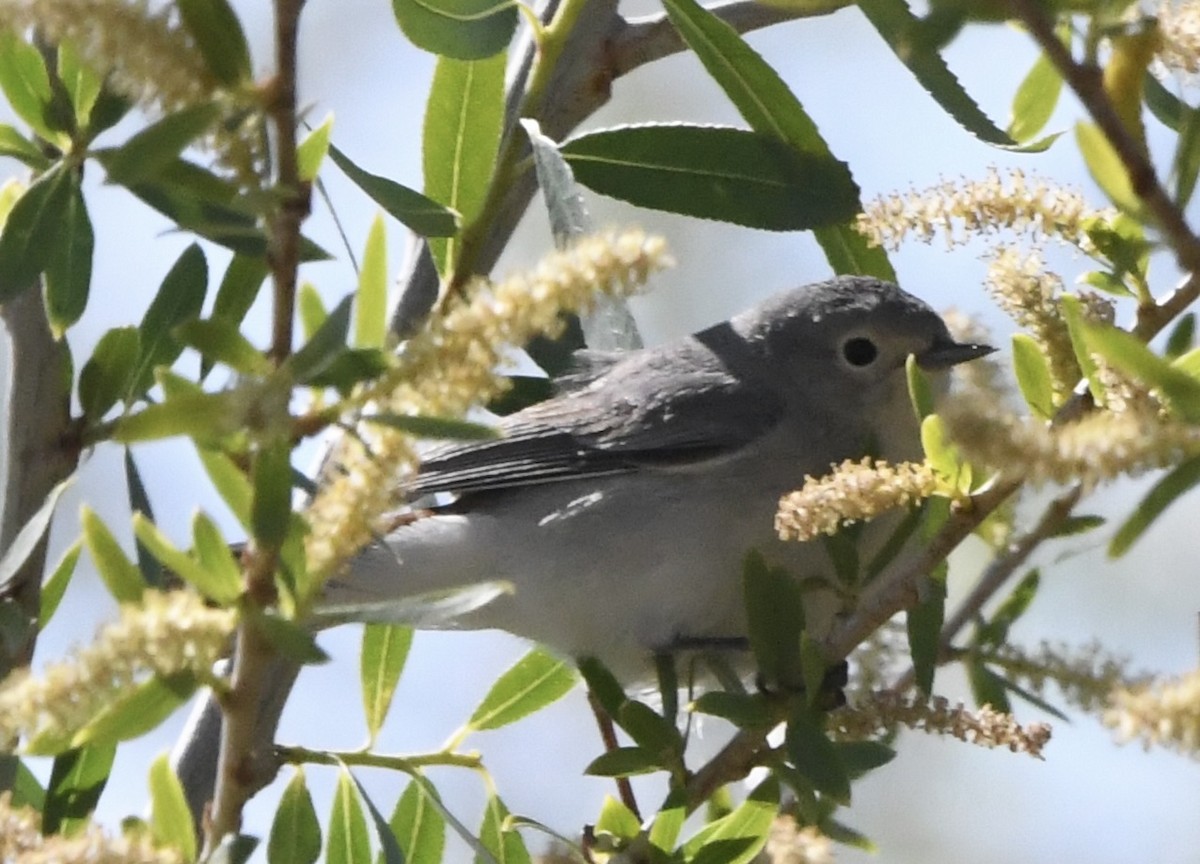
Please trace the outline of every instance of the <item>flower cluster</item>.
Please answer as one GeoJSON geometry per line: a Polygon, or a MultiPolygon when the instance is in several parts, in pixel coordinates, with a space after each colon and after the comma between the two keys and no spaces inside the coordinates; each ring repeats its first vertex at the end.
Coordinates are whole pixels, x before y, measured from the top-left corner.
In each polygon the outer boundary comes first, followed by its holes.
{"type": "Polygon", "coordinates": [[[833,841],[813,826],[800,826],[792,816],[781,813],[772,823],[764,851],[765,860],[775,864],[832,864],[835,860],[833,841]]]}
{"type": "Polygon", "coordinates": [[[13,807],[9,793],[0,794],[0,860],[9,864],[110,864],[175,864],[183,861],[182,855],[172,849],[156,848],[148,838],[136,834],[108,839],[98,826],[88,825],[68,838],[57,835],[42,836],[39,815],[33,809],[13,807]]]}
{"type": "Polygon", "coordinates": [[[1167,68],[1193,74],[1200,72],[1200,6],[1195,2],[1172,2],[1168,0],[1159,5],[1156,14],[1162,44],[1157,57],[1167,68]]]}
{"type": "Polygon", "coordinates": [[[1028,178],[1019,169],[1009,172],[1007,185],[998,171],[992,168],[982,181],[945,181],[927,190],[911,190],[906,194],[892,194],[867,204],[858,219],[857,228],[872,244],[894,250],[911,234],[928,244],[940,229],[949,246],[965,243],[973,236],[1004,229],[1035,232],[1056,237],[1083,248],[1087,248],[1086,225],[1100,213],[1089,209],[1080,193],[1067,190],[1041,178],[1028,178]]]}
{"type": "Polygon", "coordinates": [[[829,715],[830,730],[834,737],[846,740],[863,740],[887,734],[902,726],[935,734],[951,735],[963,741],[991,748],[1006,747],[1013,752],[1024,752],[1039,759],[1052,734],[1047,724],[1036,723],[1023,726],[1017,723],[1011,715],[995,711],[987,706],[973,711],[960,704],[953,706],[942,696],[927,701],[922,697],[908,697],[889,690],[869,694],[858,704],[841,708],[829,715]]]}
{"type": "Polygon", "coordinates": [[[1108,706],[1111,693],[1116,689],[1142,688],[1148,681],[1149,676],[1130,673],[1126,659],[1112,655],[1097,641],[1078,647],[1044,642],[1032,651],[1010,644],[998,647],[995,652],[986,658],[986,662],[1002,670],[1007,679],[1019,682],[1036,695],[1044,694],[1048,683],[1052,683],[1063,700],[1083,711],[1095,712],[1108,706]]]}
{"type": "MultiPolygon", "coordinates": [[[[394,414],[455,417],[501,393],[508,382],[498,371],[512,345],[525,345],[534,335],[557,336],[564,325],[563,313],[588,311],[598,295],[627,295],[645,283],[651,273],[671,263],[662,240],[637,231],[581,238],[570,249],[547,256],[533,272],[515,276],[496,284],[477,279],[461,296],[455,296],[405,345],[394,368],[355,397],[358,404],[372,403],[394,414]]],[[[371,538],[375,522],[392,506],[399,479],[416,464],[412,439],[394,429],[365,425],[356,440],[348,440],[338,455],[339,469],[313,501],[308,516],[313,528],[308,540],[309,563],[316,575],[327,575],[351,557],[371,538]]]]}
{"type": "Polygon", "coordinates": [[[950,399],[940,412],[951,438],[969,461],[991,467],[1010,477],[1019,477],[1036,486],[1048,483],[1068,484],[1079,480],[1088,488],[1121,476],[1169,466],[1186,456],[1200,453],[1200,427],[1163,417],[1160,413],[1131,410],[1116,413],[1099,409],[1073,421],[1052,426],[1032,418],[1018,417],[983,399],[950,399]]]}
{"type": "Polygon", "coordinates": [[[1111,707],[1104,713],[1104,721],[1122,741],[1140,739],[1147,748],[1156,744],[1194,756],[1200,756],[1200,670],[1195,670],[1180,677],[1161,682],[1133,687],[1118,687],[1111,693],[1111,707]]]}
{"type": "Polygon", "coordinates": [[[905,462],[890,465],[886,461],[864,458],[860,461],[848,460],[835,467],[833,472],[818,479],[809,476],[801,489],[781,498],[775,520],[775,528],[781,539],[803,541],[811,540],[823,534],[834,534],[845,524],[871,519],[889,510],[909,506],[933,495],[941,486],[930,464],[905,462]]]}
{"type": "Polygon", "coordinates": [[[40,678],[22,670],[12,673],[0,686],[0,741],[13,742],[26,735],[31,749],[40,752],[54,751],[69,743],[73,735],[116,700],[128,694],[152,675],[166,676],[186,672],[206,676],[225,649],[236,622],[235,611],[209,608],[199,596],[187,591],[168,592],[146,591],[140,603],[122,606],[120,619],[103,627],[92,645],[79,649],[71,659],[47,666],[40,678]]]}

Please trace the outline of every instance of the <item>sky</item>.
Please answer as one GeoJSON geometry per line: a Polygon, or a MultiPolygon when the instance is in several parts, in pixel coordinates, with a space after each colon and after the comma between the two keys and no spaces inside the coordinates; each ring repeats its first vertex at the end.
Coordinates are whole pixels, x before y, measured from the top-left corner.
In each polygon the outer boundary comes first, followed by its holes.
{"type": "MultiPolygon", "coordinates": [[[[1022,704],[1021,721],[1052,721],[1055,734],[1043,761],[909,732],[900,737],[898,759],[857,786],[854,804],[842,819],[875,840],[885,861],[1057,862],[1058,860],[1190,862],[1200,843],[1195,765],[1180,756],[1114,745],[1109,733],[1089,716],[1064,724],[1022,704]]],[[[1067,134],[1045,154],[1016,154],[986,146],[958,127],[924,92],[855,9],[785,25],[749,37],[801,99],[838,157],[849,163],[866,198],[950,179],[981,177],[989,166],[1020,167],[1082,188],[1093,206],[1103,204],[1067,134]]],[[[1044,583],[1036,606],[1014,631],[1014,638],[1032,647],[1042,638],[1080,646],[1096,637],[1139,667],[1178,674],[1195,666],[1200,584],[1189,578],[1197,554],[1193,496],[1171,510],[1127,558],[1109,563],[1101,535],[1053,544],[1038,554],[1044,583]]],[[[420,187],[420,120],[434,60],[404,41],[384,0],[309,0],[301,34],[301,96],[313,121],[335,114],[333,141],[364,168],[420,187]]],[[[679,263],[630,304],[650,345],[719,321],[780,289],[830,275],[810,236],[772,233],[643,211],[586,193],[596,225],[641,225],[665,236],[679,263]]],[[[580,772],[600,750],[584,699],[579,692],[516,727],[469,739],[483,754],[509,807],[571,835],[595,817],[609,784],[580,772]]],[[[435,749],[469,714],[492,680],[528,648],[517,639],[497,633],[419,633],[379,748],[394,752],[435,749]]],[[[93,304],[70,338],[78,364],[107,328],[136,321],[162,276],[190,240],[92,170],[85,188],[97,233],[93,304]]],[[[284,718],[280,739],[316,747],[349,748],[365,740],[357,683],[358,629],[344,628],[321,635],[334,662],[306,671],[284,718]]],[[[612,101],[585,128],[655,119],[745,125],[693,56],[681,55],[645,67],[615,84],[612,101]]],[[[957,307],[986,321],[1003,350],[1012,329],[983,291],[983,245],[948,248],[909,244],[893,257],[902,285],[937,308],[957,307]]],[[[1002,126],[1016,85],[1037,56],[1027,39],[1010,28],[991,26],[967,31],[948,48],[946,58],[975,99],[1002,126]]],[[[146,446],[135,453],[162,528],[182,541],[195,508],[204,508],[233,532],[233,523],[207,488],[189,447],[171,443],[146,446]]],[[[101,447],[89,456],[53,527],[52,556],[75,539],[79,503],[90,502],[114,527],[126,524],[127,506],[118,450],[101,447]]],[[[57,618],[42,640],[42,658],[58,657],[73,643],[85,642],[114,609],[85,558],[57,618]]],[[[140,808],[148,762],[172,744],[181,715],[153,734],[123,746],[98,816],[111,825],[140,808]]],[[[330,194],[357,252],[377,211],[371,203],[333,170],[326,173],[330,194]]],[[[497,269],[498,274],[530,264],[552,246],[546,220],[535,205],[497,269]]],[[[448,769],[431,775],[462,821],[475,826],[483,798],[478,777],[448,769]]],[[[331,304],[354,288],[354,273],[344,256],[304,272],[331,304]]],[[[269,69],[268,3],[237,2],[260,72],[269,69]]],[[[1142,480],[1107,489],[1083,509],[1119,517],[1147,486],[1142,480]]],[[[382,811],[389,812],[402,784],[393,776],[363,771],[362,779],[382,811]]],[[[283,779],[250,804],[246,828],[264,837],[283,779]]],[[[307,231],[328,249],[339,249],[328,214],[318,208],[307,231]]],[[[309,769],[319,813],[327,814],[332,771],[309,769]]],[[[979,561],[969,551],[956,560],[952,592],[961,592],[979,561]]],[[[247,331],[265,345],[269,310],[260,301],[247,320],[247,331]]],[[[406,241],[401,225],[389,224],[392,273],[400,272],[406,241]]],[[[1069,282],[1085,265],[1067,252],[1047,251],[1069,282]]],[[[1049,128],[1069,129],[1079,111],[1066,97],[1049,128]]],[[[938,688],[952,698],[968,698],[960,676],[944,674],[938,688]]],[[[701,729],[700,748],[719,747],[721,730],[712,724],[701,729]]],[[[1149,121],[1161,165],[1169,137],[1149,121]]],[[[208,248],[211,273],[220,273],[228,256],[208,248]]],[[[1170,286],[1169,262],[1159,260],[1156,286],[1170,286]]],[[[660,792],[642,784],[647,808],[660,792]]],[[[843,853],[839,860],[867,860],[856,853],[843,853]]],[[[21,169],[5,162],[3,177],[21,169]]],[[[314,446],[299,461],[316,459],[314,446]]]]}

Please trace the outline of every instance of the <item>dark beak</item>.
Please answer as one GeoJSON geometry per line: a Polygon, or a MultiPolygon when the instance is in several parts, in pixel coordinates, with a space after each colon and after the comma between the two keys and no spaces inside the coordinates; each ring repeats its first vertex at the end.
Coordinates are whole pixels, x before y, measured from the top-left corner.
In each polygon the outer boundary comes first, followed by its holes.
{"type": "Polygon", "coordinates": [[[951,340],[936,341],[929,349],[917,355],[917,363],[922,369],[929,370],[943,369],[982,357],[992,353],[998,349],[988,345],[965,343],[958,343],[951,340]]]}

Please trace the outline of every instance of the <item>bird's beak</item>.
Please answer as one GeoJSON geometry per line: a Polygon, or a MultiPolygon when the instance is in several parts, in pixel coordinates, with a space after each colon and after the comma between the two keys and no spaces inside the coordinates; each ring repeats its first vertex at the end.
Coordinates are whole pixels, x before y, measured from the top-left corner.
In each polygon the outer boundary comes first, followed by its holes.
{"type": "Polygon", "coordinates": [[[935,342],[928,350],[916,355],[917,363],[922,369],[929,370],[943,369],[991,354],[998,349],[987,345],[968,343],[960,343],[949,340],[935,342]]]}

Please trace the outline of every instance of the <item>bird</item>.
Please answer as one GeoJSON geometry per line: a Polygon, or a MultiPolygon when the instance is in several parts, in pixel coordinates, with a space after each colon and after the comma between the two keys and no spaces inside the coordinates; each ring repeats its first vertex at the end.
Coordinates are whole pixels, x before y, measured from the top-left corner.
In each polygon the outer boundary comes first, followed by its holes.
{"type": "Polygon", "coordinates": [[[555,396],[499,419],[495,439],[441,444],[428,451],[404,490],[409,501],[449,492],[452,501],[412,511],[326,585],[326,607],[371,609],[363,619],[389,621],[389,602],[459,585],[502,580],[512,591],[454,620],[454,627],[504,630],[570,658],[596,658],[623,680],[644,679],[654,654],[745,641],[746,623],[741,593],[743,561],[751,550],[809,583],[835,579],[824,544],[782,541],[773,528],[779,498],[843,461],[870,454],[893,462],[921,458],[919,424],[908,395],[905,365],[910,354],[944,393],[950,367],[991,353],[992,347],[956,341],[934,309],[891,282],[860,276],[843,276],[779,293],[724,322],[657,346],[624,352],[579,351],[572,369],[555,381],[555,396]]]}

